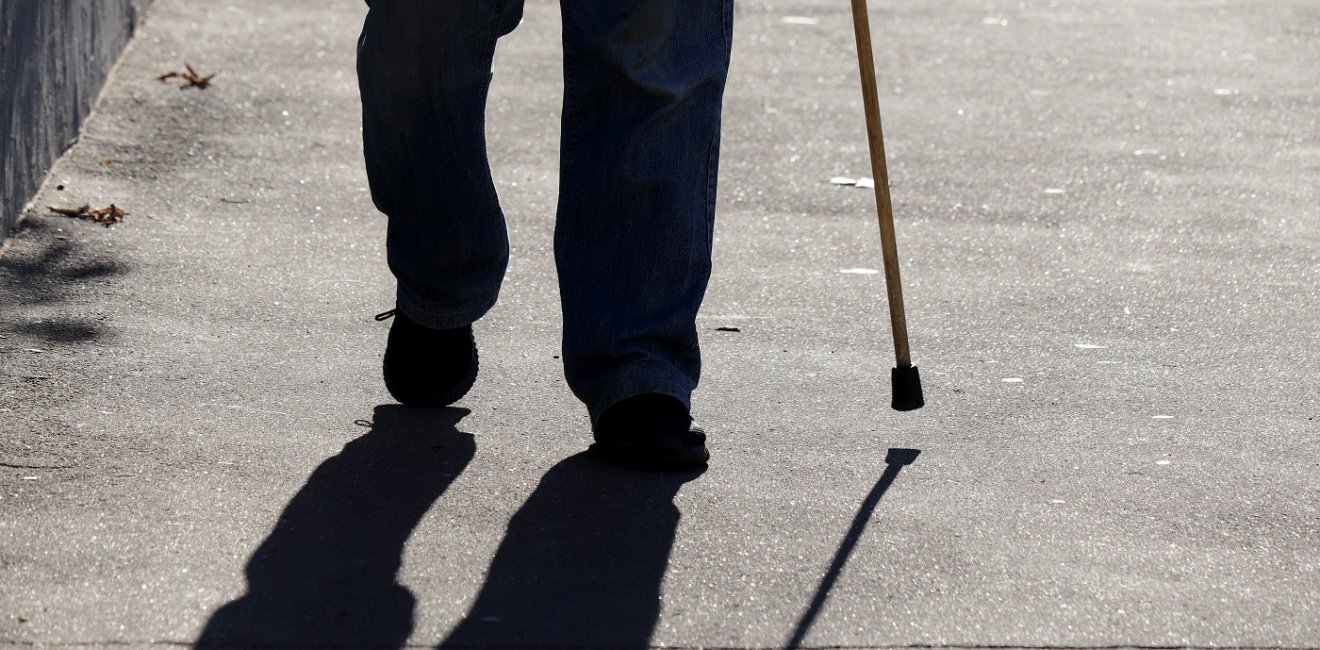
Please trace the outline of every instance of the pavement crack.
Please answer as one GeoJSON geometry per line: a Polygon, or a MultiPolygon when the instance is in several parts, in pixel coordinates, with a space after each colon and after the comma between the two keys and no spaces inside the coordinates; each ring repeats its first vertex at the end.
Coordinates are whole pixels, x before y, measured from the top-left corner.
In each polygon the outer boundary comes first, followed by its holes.
{"type": "MultiPolygon", "coordinates": [[[[929,644],[915,644],[839,645],[803,645],[800,650],[1320,650],[1320,646],[1266,645],[1107,644],[1084,645],[1074,644],[1040,644],[1034,645],[1012,644],[983,644],[969,643],[929,644]]],[[[0,644],[19,647],[171,647],[192,647],[196,642],[176,640],[137,641],[128,640],[76,641],[53,642],[16,640],[0,637],[0,644]]],[[[287,650],[316,647],[330,647],[340,650],[351,650],[379,647],[368,643],[349,643],[327,646],[320,644],[258,644],[236,644],[235,647],[287,650]]],[[[649,645],[645,650],[782,650],[783,646],[649,645]]],[[[534,644],[507,646],[507,650],[569,650],[568,646],[551,646],[534,644]]],[[[436,648],[432,643],[409,642],[397,646],[402,650],[436,648]]],[[[575,650],[607,650],[605,646],[571,646],[575,650]]]]}
{"type": "MultiPolygon", "coordinates": [[[[801,650],[1320,650],[1320,646],[1252,645],[1195,645],[1173,644],[1169,645],[1149,644],[1118,644],[1076,645],[1072,644],[1054,645],[988,644],[905,644],[901,645],[837,645],[803,646],[801,650]]],[[[762,649],[704,648],[704,650],[770,650],[762,649]]],[[[662,650],[688,650],[677,648],[665,648],[662,650]]]]}
{"type": "MultiPolygon", "coordinates": [[[[988,644],[890,644],[868,645],[802,645],[799,650],[1320,650],[1320,646],[1250,645],[1167,645],[1133,644],[1076,645],[1070,644],[1052,645],[988,644]]],[[[687,646],[661,645],[651,646],[647,650],[782,650],[785,646],[713,646],[705,645],[687,646]]]]}
{"type": "Polygon", "coordinates": [[[0,462],[0,467],[15,469],[71,469],[76,466],[70,465],[31,465],[0,462]]]}

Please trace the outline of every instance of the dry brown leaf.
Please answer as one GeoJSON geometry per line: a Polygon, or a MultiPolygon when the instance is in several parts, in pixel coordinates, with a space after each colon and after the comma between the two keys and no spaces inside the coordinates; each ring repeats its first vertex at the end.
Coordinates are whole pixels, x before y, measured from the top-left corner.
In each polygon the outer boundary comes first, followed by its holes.
{"type": "Polygon", "coordinates": [[[183,79],[186,83],[180,86],[181,90],[192,87],[203,89],[210,87],[211,79],[215,77],[218,73],[214,73],[204,76],[200,75],[190,64],[185,63],[186,72],[170,71],[157,77],[158,81],[163,82],[173,79],[183,79]]]}
{"type": "Polygon", "coordinates": [[[121,222],[128,213],[112,203],[105,207],[98,209],[91,209],[89,205],[84,205],[77,208],[60,208],[52,206],[47,207],[53,213],[72,218],[90,220],[108,227],[121,222]]]}

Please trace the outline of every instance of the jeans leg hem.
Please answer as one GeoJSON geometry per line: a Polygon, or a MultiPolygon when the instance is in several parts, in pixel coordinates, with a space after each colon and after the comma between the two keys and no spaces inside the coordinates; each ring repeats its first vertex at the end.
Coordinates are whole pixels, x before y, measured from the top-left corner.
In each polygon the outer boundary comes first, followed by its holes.
{"type": "Polygon", "coordinates": [[[593,428],[605,410],[624,399],[642,394],[653,393],[668,395],[678,399],[690,410],[692,388],[679,383],[655,380],[638,380],[617,385],[610,390],[604,391],[585,397],[584,401],[588,408],[590,418],[593,428]]]}
{"type": "Polygon", "coordinates": [[[396,307],[411,319],[424,327],[435,329],[453,329],[472,324],[486,314],[494,305],[496,301],[492,300],[475,308],[457,310],[436,309],[408,294],[401,288],[397,291],[396,302],[396,307]]]}

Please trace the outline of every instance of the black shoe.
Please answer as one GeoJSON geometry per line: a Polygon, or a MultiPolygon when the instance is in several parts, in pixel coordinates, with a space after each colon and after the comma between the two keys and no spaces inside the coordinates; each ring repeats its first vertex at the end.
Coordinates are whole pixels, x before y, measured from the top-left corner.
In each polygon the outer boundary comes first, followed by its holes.
{"type": "Polygon", "coordinates": [[[706,436],[702,430],[691,426],[692,419],[681,401],[671,396],[660,394],[641,394],[623,400],[608,408],[594,427],[595,444],[590,449],[616,465],[657,469],[678,469],[704,467],[709,459],[709,453],[705,445],[706,436]]]}
{"type": "Polygon", "coordinates": [[[478,356],[471,325],[453,329],[439,330],[423,327],[396,309],[375,316],[378,321],[394,317],[384,354],[383,371],[386,386],[391,395],[400,403],[407,406],[428,407],[448,406],[463,397],[474,384],[478,369],[478,356]]]}

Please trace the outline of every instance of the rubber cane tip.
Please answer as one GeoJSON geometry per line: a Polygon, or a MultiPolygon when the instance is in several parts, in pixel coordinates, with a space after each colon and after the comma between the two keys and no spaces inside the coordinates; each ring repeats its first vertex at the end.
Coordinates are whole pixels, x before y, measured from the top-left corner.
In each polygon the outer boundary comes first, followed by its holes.
{"type": "Polygon", "coordinates": [[[892,408],[901,411],[907,411],[919,409],[924,405],[924,400],[918,368],[914,366],[900,366],[892,369],[891,373],[892,393],[892,408]]]}

